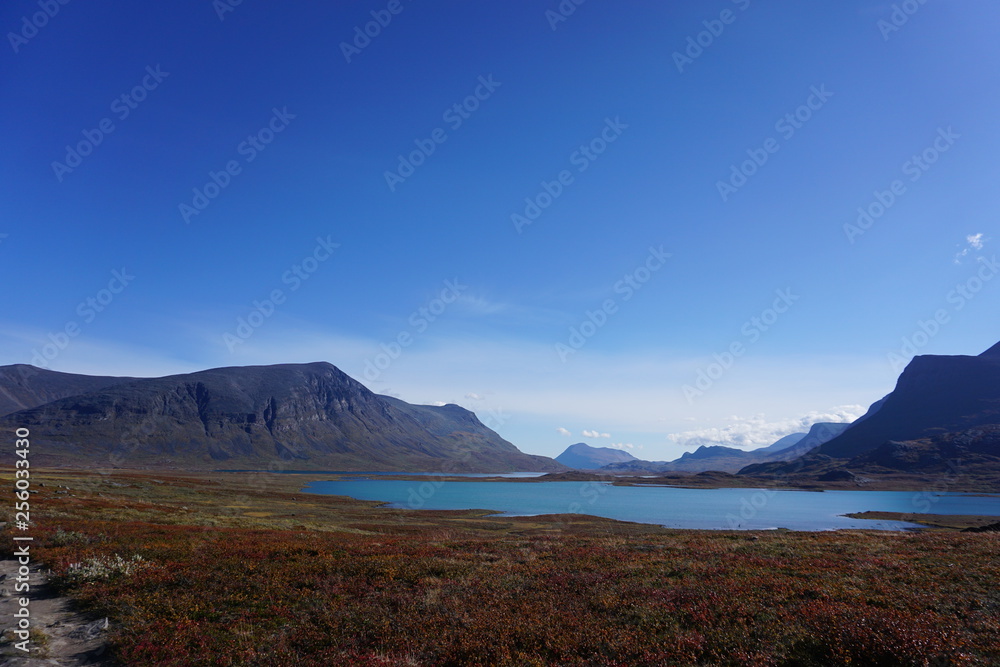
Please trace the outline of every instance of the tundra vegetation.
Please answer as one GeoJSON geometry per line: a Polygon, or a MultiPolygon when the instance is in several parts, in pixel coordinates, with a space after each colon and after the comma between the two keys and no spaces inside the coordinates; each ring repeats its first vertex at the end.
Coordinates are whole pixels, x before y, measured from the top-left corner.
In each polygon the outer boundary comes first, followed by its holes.
{"type": "Polygon", "coordinates": [[[131,472],[33,471],[39,493],[33,496],[33,554],[49,568],[60,589],[93,615],[110,617],[109,645],[122,664],[163,665],[839,665],[1000,665],[1000,534],[939,530],[914,533],[855,531],[812,533],[673,530],[575,515],[510,518],[479,511],[409,511],[380,507],[375,503],[298,492],[307,476],[245,474],[165,475],[131,472]]]}

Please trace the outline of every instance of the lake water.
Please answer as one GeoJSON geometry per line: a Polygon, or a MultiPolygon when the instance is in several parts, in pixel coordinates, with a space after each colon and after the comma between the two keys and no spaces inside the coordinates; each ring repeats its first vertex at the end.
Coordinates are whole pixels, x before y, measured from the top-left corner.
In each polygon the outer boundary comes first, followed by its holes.
{"type": "Polygon", "coordinates": [[[220,469],[216,472],[239,473],[249,472],[254,473],[283,474],[296,475],[324,475],[328,474],[345,475],[354,477],[359,476],[369,477],[374,476],[401,476],[399,475],[439,477],[443,474],[449,477],[478,478],[533,478],[542,476],[548,473],[540,472],[485,473],[452,473],[430,472],[403,472],[373,471],[323,471],[301,470],[256,470],[234,469],[220,469]]]}
{"type": "Polygon", "coordinates": [[[690,489],[656,486],[614,486],[606,482],[447,482],[436,479],[421,481],[350,479],[313,482],[304,488],[304,492],[348,496],[359,499],[384,501],[399,508],[447,510],[468,509],[489,509],[510,516],[528,516],[546,514],[579,513],[621,520],[662,525],[671,528],[709,529],[767,529],[784,528],[807,531],[859,528],[893,530],[916,528],[916,524],[846,518],[843,514],[872,510],[911,513],[987,515],[1000,517],[1000,496],[952,493],[868,491],[833,491],[817,492],[757,489],[690,489]]]}

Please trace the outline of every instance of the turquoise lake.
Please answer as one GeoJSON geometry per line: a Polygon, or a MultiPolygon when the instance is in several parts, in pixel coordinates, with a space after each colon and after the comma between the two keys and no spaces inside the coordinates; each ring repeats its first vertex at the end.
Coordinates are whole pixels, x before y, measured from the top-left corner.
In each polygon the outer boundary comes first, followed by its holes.
{"type": "Polygon", "coordinates": [[[808,531],[862,528],[890,530],[903,530],[919,527],[911,523],[846,518],[844,514],[871,510],[910,513],[987,515],[1000,517],[1000,497],[958,493],[866,491],[828,491],[820,492],[756,489],[691,489],[657,486],[613,486],[606,482],[519,482],[441,481],[429,476],[427,481],[352,479],[313,482],[304,488],[304,492],[348,496],[357,499],[383,501],[400,508],[445,510],[474,509],[494,510],[509,516],[574,513],[687,529],[786,529],[808,531]]]}

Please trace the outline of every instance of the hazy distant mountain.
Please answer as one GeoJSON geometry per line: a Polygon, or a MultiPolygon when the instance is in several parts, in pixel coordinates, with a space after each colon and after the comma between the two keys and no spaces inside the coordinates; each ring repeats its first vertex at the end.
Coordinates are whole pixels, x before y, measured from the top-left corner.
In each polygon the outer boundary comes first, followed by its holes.
{"type": "Polygon", "coordinates": [[[693,452],[687,452],[677,459],[669,462],[635,460],[608,464],[602,469],[608,472],[650,473],[683,472],[697,473],[711,471],[735,473],[749,466],[770,462],[781,462],[790,460],[800,456],[839,434],[849,424],[829,423],[818,423],[813,425],[808,433],[798,433],[787,435],[771,445],[754,450],[745,450],[715,445],[703,445],[693,452]]]}
{"type": "Polygon", "coordinates": [[[50,394],[68,396],[0,418],[3,427],[27,426],[32,431],[32,463],[41,465],[144,466],[174,466],[188,468],[244,468],[283,467],[287,469],[448,471],[460,472],[557,471],[566,468],[549,458],[524,454],[458,405],[417,406],[373,393],[329,363],[223,368],[153,379],[126,380],[57,374],[64,377],[45,376],[50,394]],[[95,388],[78,393],[89,384],[95,388]]]}
{"type": "Polygon", "coordinates": [[[595,470],[612,463],[638,461],[634,456],[622,450],[606,447],[593,447],[583,443],[578,443],[568,447],[564,452],[554,459],[560,463],[571,468],[583,470],[595,470]]]}
{"type": "Polygon", "coordinates": [[[853,424],[859,423],[860,419],[852,423],[821,422],[814,424],[806,435],[791,446],[778,452],[773,452],[737,471],[740,474],[751,474],[766,473],[782,466],[787,462],[798,459],[838,436],[853,424]]]}
{"type": "Polygon", "coordinates": [[[1000,468],[996,444],[1000,428],[1000,343],[978,356],[923,355],[913,358],[898,379],[895,389],[887,396],[874,404],[867,414],[841,433],[802,457],[789,462],[747,466],[740,474],[819,476],[835,474],[839,470],[852,473],[864,472],[876,474],[881,471],[930,472],[943,470],[948,456],[964,456],[969,476],[1000,468]]]}
{"type": "Polygon", "coordinates": [[[778,452],[790,448],[807,436],[807,433],[794,433],[781,438],[771,445],[753,450],[754,453],[759,454],[778,452]]]}
{"type": "Polygon", "coordinates": [[[781,461],[791,460],[811,451],[838,436],[855,423],[819,422],[813,425],[804,437],[800,439],[791,446],[774,453],[770,460],[781,461]]]}
{"type": "Polygon", "coordinates": [[[57,372],[24,364],[0,366],[0,417],[21,410],[30,409],[59,399],[101,389],[116,384],[133,380],[135,378],[89,376],[57,372]]]}
{"type": "Polygon", "coordinates": [[[757,460],[751,452],[723,446],[711,445],[707,446],[703,445],[693,452],[686,452],[677,459],[663,466],[662,471],[691,472],[702,472],[710,470],[726,472],[734,472],[748,463],[757,460]]]}

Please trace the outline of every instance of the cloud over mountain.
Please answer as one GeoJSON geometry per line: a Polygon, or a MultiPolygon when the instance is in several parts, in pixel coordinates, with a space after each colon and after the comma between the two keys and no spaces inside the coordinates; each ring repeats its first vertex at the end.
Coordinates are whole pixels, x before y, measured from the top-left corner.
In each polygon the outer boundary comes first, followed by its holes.
{"type": "Polygon", "coordinates": [[[826,411],[814,411],[797,418],[769,421],[763,413],[746,418],[734,416],[728,418],[730,425],[687,431],[668,435],[668,440],[688,448],[717,445],[743,449],[752,449],[766,446],[791,433],[808,431],[811,425],[818,422],[848,423],[854,421],[864,413],[865,409],[859,405],[846,405],[832,408],[826,411]]]}

